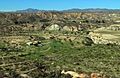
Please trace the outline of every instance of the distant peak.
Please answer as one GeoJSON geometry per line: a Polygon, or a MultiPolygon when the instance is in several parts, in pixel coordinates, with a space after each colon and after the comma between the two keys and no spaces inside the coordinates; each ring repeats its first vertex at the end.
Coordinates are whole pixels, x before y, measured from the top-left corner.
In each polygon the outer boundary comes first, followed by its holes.
{"type": "Polygon", "coordinates": [[[23,10],[19,10],[15,11],[18,12],[25,13],[23,12],[28,13],[32,13],[39,12],[41,10],[30,8],[23,10]]]}

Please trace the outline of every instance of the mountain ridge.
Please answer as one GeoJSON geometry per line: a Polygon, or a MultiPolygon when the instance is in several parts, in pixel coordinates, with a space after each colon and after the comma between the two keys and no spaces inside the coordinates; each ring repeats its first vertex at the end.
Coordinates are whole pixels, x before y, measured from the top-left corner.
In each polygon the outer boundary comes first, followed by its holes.
{"type": "MultiPolygon", "coordinates": [[[[22,10],[11,11],[11,12],[24,13],[31,13],[44,12],[120,12],[120,9],[113,9],[99,8],[89,8],[83,9],[75,8],[64,10],[42,10],[30,8],[22,10]]],[[[2,12],[1,10],[0,12],[2,12]]]]}

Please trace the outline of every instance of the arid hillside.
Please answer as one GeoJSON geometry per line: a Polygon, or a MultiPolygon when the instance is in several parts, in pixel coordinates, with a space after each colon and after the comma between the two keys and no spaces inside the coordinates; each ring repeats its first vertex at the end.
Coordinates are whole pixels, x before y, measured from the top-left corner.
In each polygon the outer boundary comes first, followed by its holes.
{"type": "Polygon", "coordinates": [[[80,30],[84,30],[88,29],[101,27],[104,26],[108,26],[118,19],[116,18],[117,19],[112,19],[117,16],[119,15],[117,14],[109,13],[111,14],[105,13],[83,13],[85,12],[81,13],[72,13],[56,12],[40,12],[38,13],[0,13],[0,32],[1,36],[2,34],[4,35],[8,35],[7,32],[9,32],[9,34],[14,32],[18,33],[21,32],[32,31],[36,30],[39,31],[47,29],[47,27],[51,26],[55,24],[57,24],[58,25],[60,29],[59,30],[65,29],[66,30],[74,31],[75,30],[79,31],[80,30]],[[66,28],[67,26],[67,30],[66,28]]]}
{"type": "Polygon", "coordinates": [[[52,11],[54,12],[47,11],[49,12],[44,12],[24,13],[20,12],[6,13],[0,13],[0,78],[119,78],[120,76],[120,45],[117,44],[120,40],[120,13],[118,12],[64,12],[60,12],[52,11]]]}

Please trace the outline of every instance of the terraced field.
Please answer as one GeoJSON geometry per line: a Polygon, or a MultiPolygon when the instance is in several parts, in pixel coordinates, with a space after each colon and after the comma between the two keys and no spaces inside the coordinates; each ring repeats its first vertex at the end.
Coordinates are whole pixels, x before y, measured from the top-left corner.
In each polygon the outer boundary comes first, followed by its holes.
{"type": "MultiPolygon", "coordinates": [[[[120,30],[115,29],[114,26],[109,26],[111,27],[105,27],[99,28],[95,30],[92,32],[91,31],[89,35],[90,35],[92,39],[93,36],[93,41],[95,41],[97,43],[103,44],[107,44],[111,43],[120,45],[120,30]],[[97,39],[94,39],[95,38],[97,39]]],[[[118,25],[117,27],[119,27],[118,25]]]]}

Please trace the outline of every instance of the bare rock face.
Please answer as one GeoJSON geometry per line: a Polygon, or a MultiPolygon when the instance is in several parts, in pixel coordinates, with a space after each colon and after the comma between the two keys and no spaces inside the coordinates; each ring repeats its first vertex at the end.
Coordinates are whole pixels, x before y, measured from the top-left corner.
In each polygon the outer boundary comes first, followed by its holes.
{"type": "Polygon", "coordinates": [[[60,26],[56,24],[54,24],[46,28],[48,30],[60,30],[60,26]]]}

